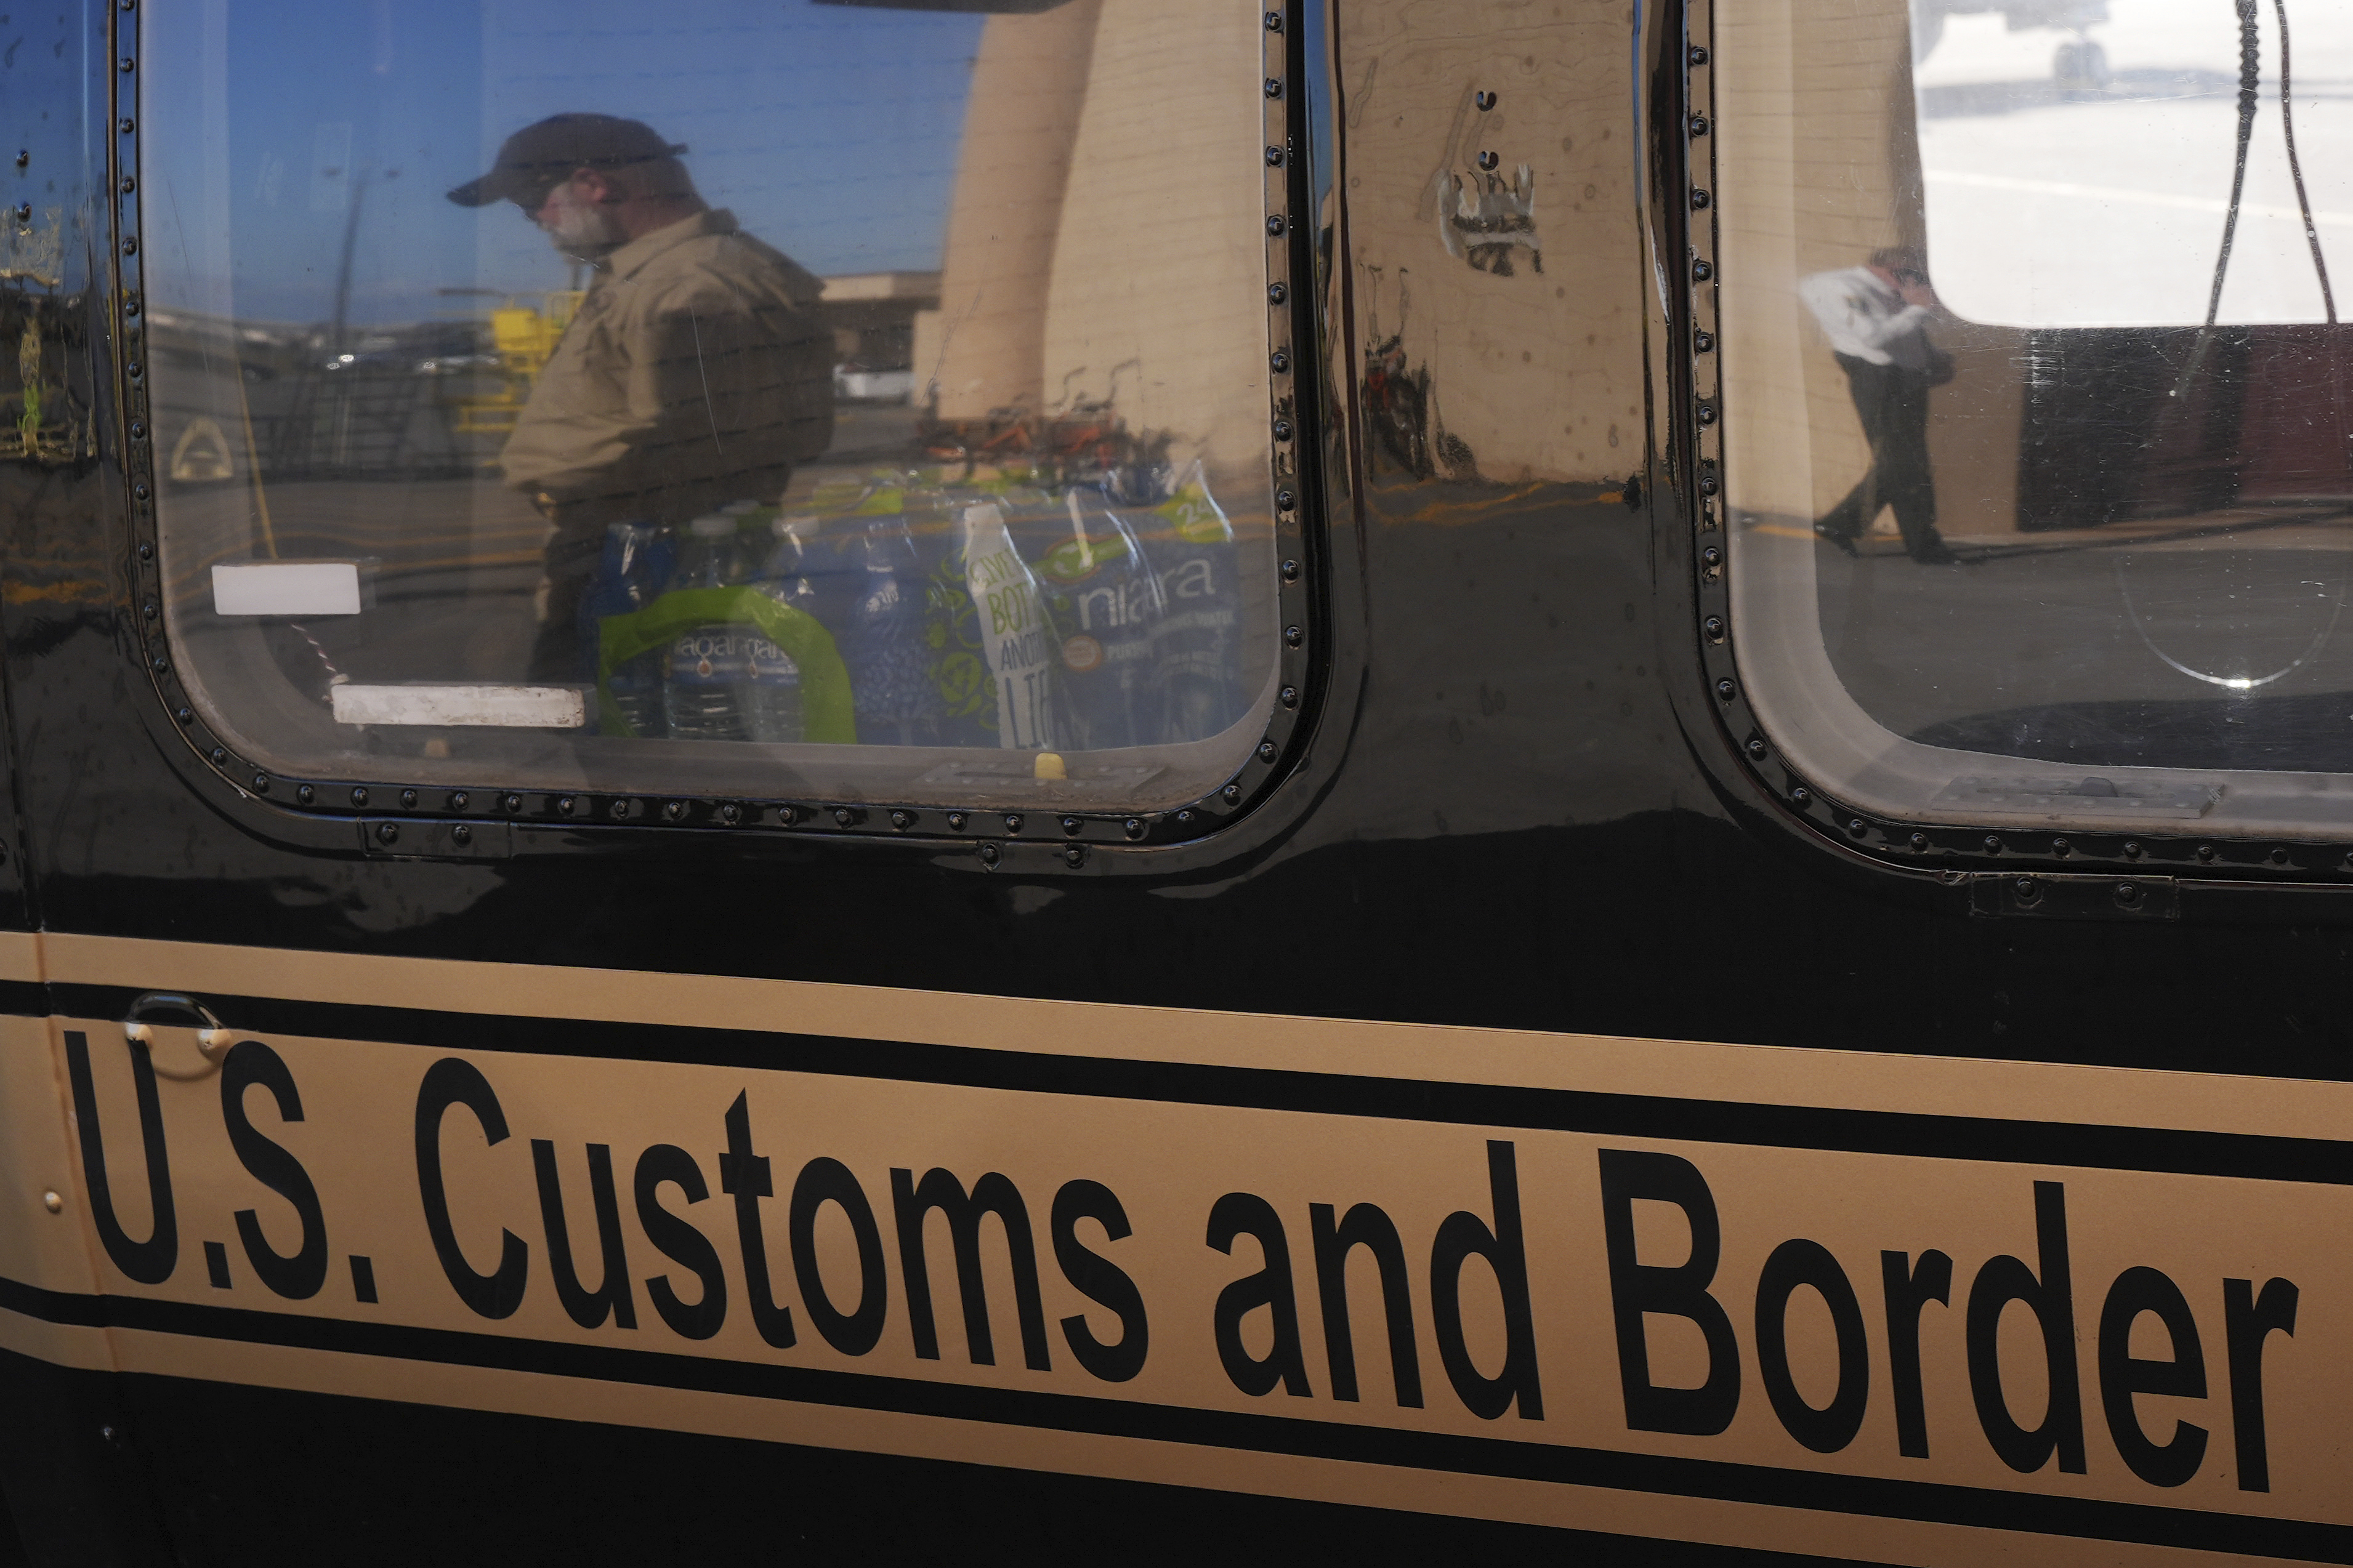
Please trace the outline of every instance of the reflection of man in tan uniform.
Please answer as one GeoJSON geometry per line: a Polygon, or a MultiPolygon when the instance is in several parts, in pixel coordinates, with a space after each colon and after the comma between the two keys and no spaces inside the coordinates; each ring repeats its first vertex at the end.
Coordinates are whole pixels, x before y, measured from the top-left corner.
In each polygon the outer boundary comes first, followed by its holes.
{"type": "Polygon", "coordinates": [[[629,520],[678,524],[734,499],[776,500],[797,463],[824,452],[831,437],[831,338],[817,318],[819,280],[702,202],[672,146],[638,121],[565,113],[529,126],[506,141],[491,173],[448,195],[463,206],[512,199],[567,253],[593,265],[597,277],[533,389],[500,459],[509,484],[527,491],[556,527],[546,551],[548,602],[533,658],[533,679],[584,679],[577,617],[609,523],[629,520]]]}

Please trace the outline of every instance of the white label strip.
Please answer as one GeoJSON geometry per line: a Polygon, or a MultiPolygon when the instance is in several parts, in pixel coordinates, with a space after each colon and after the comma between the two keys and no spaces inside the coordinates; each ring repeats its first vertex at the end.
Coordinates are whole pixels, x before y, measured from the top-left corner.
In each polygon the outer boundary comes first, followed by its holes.
{"type": "Polygon", "coordinates": [[[216,612],[222,616],[348,616],[361,614],[362,605],[358,565],[349,562],[271,562],[216,564],[212,571],[216,612]]]}
{"type": "Polygon", "coordinates": [[[345,724],[459,726],[554,729],[580,728],[586,721],[585,695],[578,689],[557,687],[470,685],[344,685],[331,689],[334,720],[345,724]]]}

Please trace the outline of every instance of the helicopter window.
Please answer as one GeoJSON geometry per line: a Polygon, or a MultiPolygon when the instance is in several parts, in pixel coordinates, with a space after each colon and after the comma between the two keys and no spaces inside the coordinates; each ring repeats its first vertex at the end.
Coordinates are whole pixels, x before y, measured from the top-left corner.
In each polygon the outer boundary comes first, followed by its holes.
{"type": "Polygon", "coordinates": [[[1854,808],[1926,822],[2057,822],[2195,833],[2340,834],[2353,818],[2353,354],[2337,316],[2353,263],[2353,17],[2309,0],[2200,5],[2179,0],[1873,0],[1715,10],[1715,232],[1722,263],[1723,456],[1736,653],[1761,731],[1796,768],[1854,808]]]}
{"type": "Polygon", "coordinates": [[[1277,658],[1260,16],[1215,4],[937,5],[683,0],[655,19],[617,0],[448,0],[334,7],[215,0],[143,13],[145,310],[166,616],[181,674],[209,724],[249,757],[285,773],[552,788],[1146,809],[1199,797],[1230,775],[1262,730],[1277,658]]]}

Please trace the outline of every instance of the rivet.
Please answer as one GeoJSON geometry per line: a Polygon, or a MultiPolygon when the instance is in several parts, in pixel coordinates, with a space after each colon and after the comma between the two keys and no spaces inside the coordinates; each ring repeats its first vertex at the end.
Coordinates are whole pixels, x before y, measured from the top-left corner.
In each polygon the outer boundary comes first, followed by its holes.
{"type": "Polygon", "coordinates": [[[1710,192],[1703,188],[1694,188],[1691,193],[1690,200],[1692,207],[1695,210],[1705,210],[1710,206],[1712,199],[1710,192]]]}
{"type": "Polygon", "coordinates": [[[139,547],[138,553],[141,561],[145,562],[152,561],[153,556],[153,548],[152,544],[142,542],[139,547]]]}
{"type": "Polygon", "coordinates": [[[1274,374],[1281,374],[1288,372],[1291,364],[1290,357],[1287,352],[1279,349],[1270,355],[1270,367],[1274,374]]]}
{"type": "Polygon", "coordinates": [[[718,814],[723,822],[731,826],[738,824],[741,820],[743,815],[742,808],[734,803],[730,802],[721,805],[718,814]]]}
{"type": "Polygon", "coordinates": [[[903,831],[913,826],[916,819],[913,813],[902,809],[892,811],[889,816],[893,828],[903,831]]]}
{"type": "Polygon", "coordinates": [[[1272,432],[1275,440],[1279,442],[1286,442],[1293,438],[1293,427],[1289,419],[1278,418],[1273,422],[1272,432]]]}
{"type": "Polygon", "coordinates": [[[1847,829],[1851,836],[1859,838],[1863,837],[1867,832],[1867,823],[1862,818],[1851,818],[1846,826],[1847,829]]]}
{"type": "Polygon", "coordinates": [[[186,725],[193,722],[195,716],[189,708],[184,706],[176,710],[174,716],[178,722],[186,725]]]}
{"type": "Polygon", "coordinates": [[[978,857],[985,866],[994,868],[998,863],[1001,858],[1001,850],[995,843],[984,842],[978,846],[978,857]]]}
{"type": "Polygon", "coordinates": [[[1715,687],[1716,693],[1722,700],[1731,701],[1736,694],[1736,687],[1735,682],[1728,678],[1718,680],[1715,687]]]}
{"type": "Polygon", "coordinates": [[[400,803],[404,808],[413,809],[417,805],[418,798],[417,792],[412,788],[402,790],[400,796],[400,803]]]}
{"type": "Polygon", "coordinates": [[[315,788],[311,785],[306,784],[298,786],[297,796],[300,803],[307,805],[313,803],[315,796],[315,788]]]}
{"type": "Polygon", "coordinates": [[[266,775],[258,773],[252,778],[251,788],[256,795],[267,795],[270,789],[270,782],[266,775]]]}
{"type": "Polygon", "coordinates": [[[1065,861],[1070,867],[1076,868],[1083,865],[1087,855],[1087,847],[1082,844],[1071,844],[1063,847],[1062,856],[1065,861]]]}
{"type": "Polygon", "coordinates": [[[1287,289],[1284,284],[1278,282],[1269,285],[1268,293],[1271,302],[1278,305],[1283,303],[1287,298],[1287,289]]]}
{"type": "Polygon", "coordinates": [[[506,793],[501,799],[501,809],[511,814],[519,813],[522,808],[522,798],[518,793],[506,793]]]}
{"type": "Polygon", "coordinates": [[[1082,830],[1082,818],[1073,816],[1063,817],[1060,821],[1061,827],[1066,835],[1075,836],[1082,830]]]}
{"type": "Polygon", "coordinates": [[[1789,798],[1792,804],[1801,808],[1808,806],[1811,801],[1810,791],[1802,785],[1790,790],[1789,798]]]}
{"type": "Polygon", "coordinates": [[[1687,62],[1694,67],[1703,66],[1708,63],[1709,54],[1707,48],[1703,46],[1693,45],[1687,52],[1687,62]]]}
{"type": "Polygon", "coordinates": [[[960,811],[952,811],[946,814],[946,823],[952,831],[963,831],[966,822],[966,814],[960,811]]]}
{"type": "Polygon", "coordinates": [[[1266,231],[1271,237],[1278,237],[1285,233],[1286,220],[1282,215],[1272,215],[1266,219],[1266,231]]]}
{"type": "Polygon", "coordinates": [[[1282,167],[1285,161],[1285,154],[1282,149],[1271,146],[1265,148],[1265,161],[1269,167],[1282,167]]]}
{"type": "Polygon", "coordinates": [[[1908,844],[1915,852],[1925,852],[1929,846],[1929,839],[1924,832],[1915,831],[1909,836],[1908,844]]]}
{"type": "Polygon", "coordinates": [[[833,817],[839,826],[846,828],[853,826],[857,820],[857,814],[847,806],[835,808],[832,813],[833,817]]]}
{"type": "Polygon", "coordinates": [[[1282,92],[1282,84],[1279,79],[1271,78],[1264,80],[1264,93],[1268,99],[1279,99],[1282,92]]]}
{"type": "Polygon", "coordinates": [[[1264,16],[1264,25],[1267,30],[1277,32],[1282,29],[1282,17],[1279,12],[1267,11],[1264,16]]]}
{"type": "Polygon", "coordinates": [[[2289,861],[2289,852],[2284,847],[2275,847],[2270,852],[2269,858],[2274,865],[2285,866],[2289,861]]]}
{"type": "Polygon", "coordinates": [[[118,121],[118,128],[120,134],[132,134],[135,129],[135,121],[128,116],[118,121]]]}
{"type": "Polygon", "coordinates": [[[1716,420],[1717,412],[1713,404],[1704,401],[1698,404],[1695,413],[1696,422],[1703,426],[1712,426],[1716,420]]]}
{"type": "Polygon", "coordinates": [[[1717,494],[1721,488],[1720,481],[1715,475],[1711,472],[1702,474],[1697,482],[1697,489],[1702,495],[1712,497],[1717,494]]]}
{"type": "Polygon", "coordinates": [[[1194,820],[1195,813],[1190,809],[1178,810],[1175,816],[1175,821],[1181,826],[1189,826],[1194,820]]]}
{"type": "Polygon", "coordinates": [[[1283,639],[1286,646],[1294,648],[1302,647],[1303,643],[1303,629],[1295,625],[1285,627],[1283,635],[1283,639]]]}
{"type": "Polygon", "coordinates": [[[146,427],[142,422],[133,420],[129,426],[129,433],[132,440],[137,441],[144,440],[146,434],[146,427]]]}
{"type": "Polygon", "coordinates": [[[1703,548],[1699,557],[1703,565],[1712,571],[1724,563],[1724,554],[1721,547],[1710,545],[1703,548]]]}
{"type": "Polygon", "coordinates": [[[1279,510],[1288,512],[1296,507],[1296,496],[1292,490],[1285,489],[1278,491],[1275,498],[1279,510]]]}
{"type": "Polygon", "coordinates": [[[2114,889],[2114,896],[2116,902],[2122,906],[2128,907],[2137,903],[2141,897],[2141,890],[2137,885],[2128,882],[2119,882],[2114,889]]]}
{"type": "Polygon", "coordinates": [[[450,831],[453,842],[461,847],[470,845],[472,840],[472,830],[470,824],[460,823],[454,826],[450,831]]]}
{"type": "Polygon", "coordinates": [[[663,814],[666,819],[674,822],[681,820],[686,813],[685,802],[674,800],[666,803],[663,808],[663,814]]]}
{"type": "Polygon", "coordinates": [[[120,191],[124,194],[132,194],[136,188],[135,178],[126,175],[120,182],[120,191]]]}
{"type": "Polygon", "coordinates": [[[136,254],[138,247],[136,237],[127,237],[121,241],[120,248],[121,253],[125,256],[132,256],[136,254]]]}
{"type": "Polygon", "coordinates": [[[1999,854],[2003,847],[2001,839],[1998,836],[1987,835],[1982,841],[1982,846],[1986,852],[1992,854],[1999,854]]]}
{"type": "Polygon", "coordinates": [[[1477,107],[1482,111],[1492,110],[1497,101],[1497,95],[1492,90],[1482,90],[1476,93],[1474,100],[1477,107]]]}
{"type": "Polygon", "coordinates": [[[780,826],[788,827],[796,825],[800,817],[799,808],[790,804],[779,804],[776,808],[776,820],[780,826]]]}
{"type": "Polygon", "coordinates": [[[121,312],[127,318],[136,319],[140,314],[142,308],[140,300],[136,295],[126,295],[123,300],[121,312]]]}
{"type": "Polygon", "coordinates": [[[1007,814],[1002,819],[1006,831],[1009,834],[1018,834],[1021,830],[1024,819],[1020,814],[1007,814]]]}
{"type": "Polygon", "coordinates": [[[216,746],[209,754],[210,760],[216,766],[224,765],[227,760],[227,754],[225,748],[216,746]]]}
{"type": "Polygon", "coordinates": [[[155,602],[150,601],[142,604],[142,612],[143,617],[150,621],[156,619],[159,612],[155,602]]]}
{"type": "Polygon", "coordinates": [[[1295,559],[1286,559],[1281,564],[1280,572],[1284,582],[1294,583],[1298,581],[1302,573],[1301,563],[1295,559]]]}
{"type": "Polygon", "coordinates": [[[1704,353],[1711,352],[1715,345],[1715,339],[1712,333],[1704,330],[1694,331],[1694,348],[1695,353],[1704,353]]]}
{"type": "Polygon", "coordinates": [[[2126,858],[2137,859],[2143,853],[2143,846],[2137,841],[2126,841],[2123,847],[2123,853],[2126,858]]]}
{"type": "Polygon", "coordinates": [[[1143,837],[1146,825],[1139,818],[1130,817],[1122,825],[1125,835],[1132,839],[1143,837]]]}
{"type": "Polygon", "coordinates": [[[1483,171],[1492,172],[1499,166],[1500,161],[1499,155],[1492,151],[1482,151],[1478,154],[1477,161],[1478,166],[1483,171]]]}
{"type": "Polygon", "coordinates": [[[613,800],[608,806],[608,816],[617,821],[628,820],[631,813],[631,801],[627,797],[619,797],[613,800]]]}
{"type": "Polygon", "coordinates": [[[1285,686],[1279,691],[1279,700],[1284,709],[1296,709],[1300,699],[1297,688],[1291,686],[1285,686]]]}
{"type": "Polygon", "coordinates": [[[399,826],[394,822],[386,821],[378,824],[375,832],[380,842],[389,845],[396,842],[399,837],[399,826]]]}
{"type": "Polygon", "coordinates": [[[1708,281],[1714,275],[1714,269],[1711,263],[1704,259],[1696,259],[1693,265],[1693,276],[1695,281],[1708,281]]]}
{"type": "Polygon", "coordinates": [[[1767,754],[1767,743],[1761,738],[1751,738],[1746,744],[1746,750],[1752,758],[1761,760],[1767,754]]]}
{"type": "Polygon", "coordinates": [[[151,493],[150,487],[143,482],[134,484],[133,490],[134,499],[142,502],[150,499],[151,493]]]}
{"type": "Polygon", "coordinates": [[[110,1444],[116,1442],[117,1433],[116,1428],[110,1424],[100,1428],[100,1435],[102,1440],[110,1444]]]}
{"type": "Polygon", "coordinates": [[[1261,742],[1256,750],[1256,753],[1260,761],[1263,763],[1271,763],[1278,753],[1278,749],[1271,738],[1261,742]]]}
{"type": "Polygon", "coordinates": [[[370,798],[368,790],[364,787],[353,787],[350,793],[351,804],[356,807],[364,807],[367,805],[370,798]]]}
{"type": "Polygon", "coordinates": [[[1709,130],[1709,122],[1704,115],[1695,114],[1690,117],[1689,125],[1690,135],[1699,137],[1706,135],[1709,130]]]}
{"type": "Polygon", "coordinates": [[[450,810],[462,812],[469,808],[470,796],[468,791],[452,791],[448,797],[448,805],[450,810]]]}
{"type": "Polygon", "coordinates": [[[2022,901],[2031,901],[2036,897],[2039,889],[2035,881],[2031,878],[2020,878],[2014,884],[2014,890],[2018,898],[2022,901]]]}
{"type": "Polygon", "coordinates": [[[2072,853],[2072,845],[2067,838],[2063,837],[2052,839],[2052,852],[2054,857],[2064,858],[2072,853]]]}
{"type": "Polygon", "coordinates": [[[2217,852],[2214,846],[2208,844],[2199,846],[2196,850],[2196,857],[2202,862],[2211,862],[2216,857],[2217,852]]]}
{"type": "Polygon", "coordinates": [[[131,74],[135,69],[135,60],[130,57],[122,57],[119,62],[119,70],[124,74],[131,74]]]}
{"type": "Polygon", "coordinates": [[[1720,643],[1724,640],[1725,630],[1725,624],[1721,616],[1711,616],[1704,618],[1703,622],[1703,632],[1711,642],[1720,643]]]}
{"type": "Polygon", "coordinates": [[[14,215],[19,224],[29,224],[32,216],[32,208],[29,201],[18,205],[14,210],[14,215]]]}
{"type": "Polygon", "coordinates": [[[16,154],[15,160],[16,166],[21,169],[26,167],[29,163],[29,152],[26,150],[20,150],[16,154]]]}
{"type": "Polygon", "coordinates": [[[63,1200],[61,1194],[53,1189],[44,1193],[42,1201],[45,1208],[53,1215],[60,1213],[63,1206],[63,1200]]]}

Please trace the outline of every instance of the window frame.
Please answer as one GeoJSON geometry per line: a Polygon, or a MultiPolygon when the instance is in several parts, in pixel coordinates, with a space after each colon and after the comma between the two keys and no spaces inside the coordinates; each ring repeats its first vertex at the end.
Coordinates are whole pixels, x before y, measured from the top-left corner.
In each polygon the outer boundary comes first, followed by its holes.
{"type": "Polygon", "coordinates": [[[1302,765],[1331,687],[1333,624],[1324,487],[1316,456],[1332,449],[1312,165],[1337,132],[1314,121],[1307,72],[1324,68],[1309,47],[1324,28],[1314,0],[1269,0],[1263,10],[1263,241],[1268,247],[1269,461],[1273,515],[1274,699],[1261,739],[1241,751],[1226,783],[1194,800],[1149,811],[1018,807],[671,792],[565,790],[489,778],[478,785],[301,773],[248,758],[208,723],[186,683],[165,623],[157,505],[159,458],[150,436],[142,323],[143,10],[111,9],[106,174],[110,251],[102,279],[111,342],[92,345],[107,393],[126,561],[125,643],[153,700],[141,706],[160,750],[185,782],[268,840],[315,853],[460,860],[496,859],[591,835],[674,848],[682,836],[716,830],[739,847],[755,838],[905,840],[959,849],[950,863],[1073,872],[1107,852],[1176,847],[1220,837],[1264,805],[1302,765]]]}
{"type": "MultiPolygon", "coordinates": [[[[1949,750],[1909,741],[1879,724],[1845,691],[1819,640],[1804,635],[1818,623],[1809,573],[1802,615],[1789,614],[1791,591],[1760,615],[1757,598],[1736,595],[1733,515],[1725,496],[1727,394],[1721,374],[1723,324],[1714,0],[1685,0],[1666,29],[1682,51],[1652,78],[1663,99],[1651,117],[1665,189],[1653,195],[1673,406],[1665,413],[1667,481],[1681,506],[1702,699],[1737,778],[1812,842],[1888,866],[1952,878],[2030,869],[2049,877],[2087,875],[2155,882],[2179,877],[2353,885],[2353,774],[2084,765],[1949,750]],[[2148,779],[2222,785],[2220,802],[2194,821],[2041,811],[1969,813],[1939,807],[1935,796],[1975,764],[2011,777],[2148,779]],[[2317,814],[2295,809],[2316,802],[2342,808],[2317,814]]],[[[2126,896],[2118,880],[2113,902],[2088,912],[2146,915],[2161,900],[2126,896]]],[[[2015,913],[2038,912],[2032,879],[2013,885],[2015,913]]]]}

